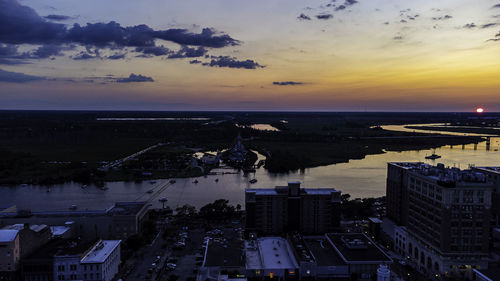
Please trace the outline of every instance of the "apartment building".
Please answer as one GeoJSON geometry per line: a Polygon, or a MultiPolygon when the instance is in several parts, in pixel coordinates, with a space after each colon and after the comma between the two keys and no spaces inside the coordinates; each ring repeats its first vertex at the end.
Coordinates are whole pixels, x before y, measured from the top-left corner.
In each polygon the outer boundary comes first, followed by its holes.
{"type": "Polygon", "coordinates": [[[301,182],[289,182],[287,186],[278,186],[272,189],[246,189],[245,194],[246,216],[246,232],[256,232],[262,234],[280,234],[292,231],[298,231],[302,233],[313,234],[322,234],[333,231],[339,226],[340,214],[340,202],[341,192],[332,188],[300,188],[301,182]]]}

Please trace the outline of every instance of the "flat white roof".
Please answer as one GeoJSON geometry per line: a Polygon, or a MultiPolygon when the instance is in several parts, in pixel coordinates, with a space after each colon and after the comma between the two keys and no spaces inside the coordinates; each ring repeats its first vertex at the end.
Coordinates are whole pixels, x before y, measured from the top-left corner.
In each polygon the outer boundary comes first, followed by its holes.
{"type": "Polygon", "coordinates": [[[287,269],[298,268],[298,266],[290,247],[286,239],[279,237],[265,237],[263,238],[259,238],[258,241],[259,251],[262,258],[262,264],[264,269],[287,269]]]}
{"type": "Polygon", "coordinates": [[[121,240],[101,240],[93,246],[93,248],[82,258],[81,263],[102,263],[106,260],[116,247],[118,247],[121,242],[121,240]]]}
{"type": "Polygon", "coordinates": [[[0,242],[10,242],[14,241],[14,240],[18,234],[18,230],[10,229],[1,229],[0,232],[0,242]]]}

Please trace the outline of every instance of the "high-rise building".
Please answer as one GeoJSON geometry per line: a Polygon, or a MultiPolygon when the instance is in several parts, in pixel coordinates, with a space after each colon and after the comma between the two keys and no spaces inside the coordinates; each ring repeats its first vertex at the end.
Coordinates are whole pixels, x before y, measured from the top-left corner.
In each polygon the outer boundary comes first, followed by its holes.
{"type": "Polygon", "coordinates": [[[387,192],[394,194],[400,193],[404,196],[388,196],[388,205],[387,216],[392,219],[399,225],[395,229],[395,247],[397,251],[405,255],[413,265],[422,271],[431,274],[440,274],[466,268],[479,267],[483,268],[487,267],[488,243],[491,213],[490,213],[493,184],[484,173],[473,170],[461,170],[457,168],[446,168],[442,163],[436,166],[420,163],[388,163],[388,181],[387,192]],[[394,201],[401,200],[399,205],[394,201]]]}
{"type": "Polygon", "coordinates": [[[487,175],[489,180],[494,184],[494,188],[492,196],[492,211],[493,221],[495,226],[500,226],[500,167],[474,167],[473,170],[478,171],[487,175]]]}
{"type": "Polygon", "coordinates": [[[246,217],[246,228],[247,232],[257,232],[261,234],[280,234],[291,231],[298,231],[304,233],[316,234],[330,232],[334,231],[339,226],[340,214],[340,199],[341,192],[331,188],[322,188],[312,189],[300,187],[300,182],[289,182],[287,186],[278,186],[273,189],[247,189],[245,193],[246,217]]]}

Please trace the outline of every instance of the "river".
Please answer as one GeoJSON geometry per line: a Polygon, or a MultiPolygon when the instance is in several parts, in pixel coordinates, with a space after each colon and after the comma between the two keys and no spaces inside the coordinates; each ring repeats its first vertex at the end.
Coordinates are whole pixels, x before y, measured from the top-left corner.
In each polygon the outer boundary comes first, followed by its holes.
{"type": "MultiPolygon", "coordinates": [[[[194,183],[195,178],[176,179],[176,183],[171,184],[166,180],[158,180],[154,183],[146,181],[141,183],[129,182],[110,182],[105,185],[110,189],[104,191],[92,186],[82,188],[81,184],[70,183],[52,186],[49,193],[46,187],[29,185],[0,188],[0,207],[8,207],[15,205],[20,209],[31,209],[35,211],[57,211],[66,210],[72,205],[76,205],[80,209],[105,209],[115,202],[122,201],[149,201],[156,207],[161,207],[159,199],[164,197],[168,199],[167,205],[175,208],[184,204],[189,204],[199,207],[220,198],[228,199],[232,205],[240,204],[244,207],[244,188],[267,188],[285,184],[289,181],[301,180],[303,187],[324,188],[333,187],[345,193],[351,194],[352,198],[361,197],[376,197],[385,195],[386,170],[387,162],[410,161],[423,161],[430,164],[443,163],[448,166],[466,168],[471,164],[478,166],[500,166],[500,138],[496,137],[491,139],[490,149],[486,150],[486,143],[452,146],[443,146],[434,151],[443,158],[435,160],[426,160],[424,156],[432,154],[434,150],[417,150],[369,155],[360,160],[352,160],[348,162],[306,169],[301,171],[285,174],[275,174],[269,173],[263,168],[257,169],[255,173],[247,175],[231,169],[217,169],[212,171],[227,174],[212,175],[197,178],[198,183],[194,183]],[[247,181],[254,178],[259,181],[252,185],[247,181]]],[[[419,130],[407,129],[402,126],[383,126],[384,129],[403,131],[407,130],[419,132],[419,130]]]]}

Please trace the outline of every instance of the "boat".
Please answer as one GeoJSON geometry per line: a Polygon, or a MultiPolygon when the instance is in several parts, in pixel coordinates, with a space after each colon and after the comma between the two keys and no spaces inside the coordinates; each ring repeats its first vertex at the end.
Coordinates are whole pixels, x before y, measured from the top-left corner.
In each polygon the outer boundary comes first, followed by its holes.
{"type": "Polygon", "coordinates": [[[86,185],[82,185],[81,188],[84,189],[88,186],[86,185]]]}
{"type": "Polygon", "coordinates": [[[426,156],[425,159],[429,159],[433,160],[441,158],[441,156],[434,153],[433,154],[426,156]]]}
{"type": "Polygon", "coordinates": [[[72,205],[68,208],[71,210],[76,210],[77,209],[77,205],[72,205]]]}
{"type": "Polygon", "coordinates": [[[199,181],[198,180],[194,180],[193,183],[197,184],[199,181]]]}
{"type": "Polygon", "coordinates": [[[219,179],[217,178],[216,177],[215,182],[219,182],[219,179]]]}
{"type": "Polygon", "coordinates": [[[254,178],[254,179],[249,180],[249,183],[253,184],[257,182],[257,179],[254,178]]]}
{"type": "Polygon", "coordinates": [[[153,190],[148,190],[147,192],[148,194],[152,194],[153,192],[153,190]]]}
{"type": "Polygon", "coordinates": [[[434,149],[432,154],[424,157],[426,158],[424,159],[429,159],[433,160],[441,158],[441,156],[435,153],[435,149],[434,149]]]}
{"type": "Polygon", "coordinates": [[[150,185],[151,183],[152,185],[156,183],[156,181],[150,181],[150,185]]]}
{"type": "Polygon", "coordinates": [[[172,184],[176,183],[176,181],[174,180],[170,180],[169,183],[172,184]]]}
{"type": "Polygon", "coordinates": [[[49,188],[47,188],[46,192],[51,192],[51,189],[49,188]]]}

